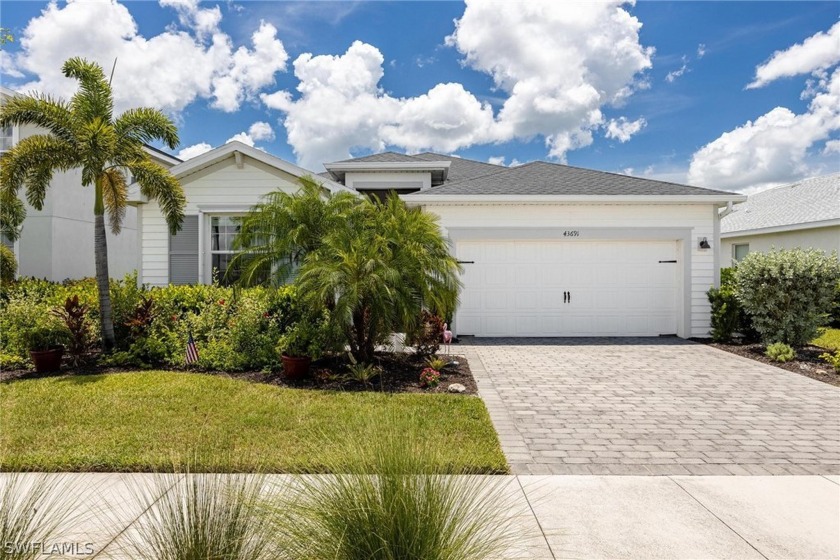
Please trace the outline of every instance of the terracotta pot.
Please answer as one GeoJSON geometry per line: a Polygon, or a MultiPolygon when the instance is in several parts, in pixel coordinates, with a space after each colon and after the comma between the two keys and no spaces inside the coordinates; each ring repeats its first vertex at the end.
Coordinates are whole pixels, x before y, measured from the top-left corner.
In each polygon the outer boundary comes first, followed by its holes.
{"type": "Polygon", "coordinates": [[[311,362],[311,357],[296,357],[283,354],[281,357],[283,368],[283,372],[286,377],[290,379],[299,379],[308,375],[311,362]]]}
{"type": "Polygon", "coordinates": [[[61,362],[64,351],[64,346],[59,346],[48,350],[40,351],[30,351],[30,355],[31,359],[34,364],[36,373],[41,373],[59,371],[61,367],[61,362]]]}

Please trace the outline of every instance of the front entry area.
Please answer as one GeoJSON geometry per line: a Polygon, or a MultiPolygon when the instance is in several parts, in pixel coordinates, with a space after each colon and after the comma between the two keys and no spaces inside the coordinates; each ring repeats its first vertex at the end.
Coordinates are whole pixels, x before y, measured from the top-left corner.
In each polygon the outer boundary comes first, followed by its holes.
{"type": "Polygon", "coordinates": [[[454,319],[458,335],[493,336],[652,336],[676,334],[679,316],[680,280],[683,267],[677,241],[494,240],[466,240],[456,243],[456,253],[463,267],[461,303],[454,319]]]}

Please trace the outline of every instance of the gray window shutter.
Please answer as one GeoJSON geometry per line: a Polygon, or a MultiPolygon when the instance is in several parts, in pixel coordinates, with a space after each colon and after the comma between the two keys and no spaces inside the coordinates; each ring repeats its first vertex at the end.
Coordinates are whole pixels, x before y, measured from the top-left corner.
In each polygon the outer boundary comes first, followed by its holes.
{"type": "Polygon", "coordinates": [[[199,262],[198,255],[199,247],[198,226],[199,215],[189,215],[184,218],[181,230],[175,235],[170,234],[169,243],[169,280],[171,284],[197,284],[199,277],[199,262]]]}

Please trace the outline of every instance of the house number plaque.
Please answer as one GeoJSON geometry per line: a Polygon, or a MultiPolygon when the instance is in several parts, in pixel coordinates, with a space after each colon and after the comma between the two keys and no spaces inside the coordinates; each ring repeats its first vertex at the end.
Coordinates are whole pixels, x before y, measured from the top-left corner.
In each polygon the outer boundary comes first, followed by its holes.
{"type": "Polygon", "coordinates": [[[580,231],[578,230],[565,230],[563,234],[564,237],[579,237],[580,235],[580,231]]]}

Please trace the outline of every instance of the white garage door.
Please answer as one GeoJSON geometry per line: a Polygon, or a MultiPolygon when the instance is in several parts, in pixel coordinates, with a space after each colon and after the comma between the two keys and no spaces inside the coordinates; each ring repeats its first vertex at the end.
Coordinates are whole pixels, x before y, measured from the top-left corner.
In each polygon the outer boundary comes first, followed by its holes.
{"type": "Polygon", "coordinates": [[[653,336],[677,333],[678,270],[676,242],[534,241],[462,241],[457,244],[458,259],[465,262],[460,306],[456,314],[456,327],[459,335],[493,336],[653,336]]]}

